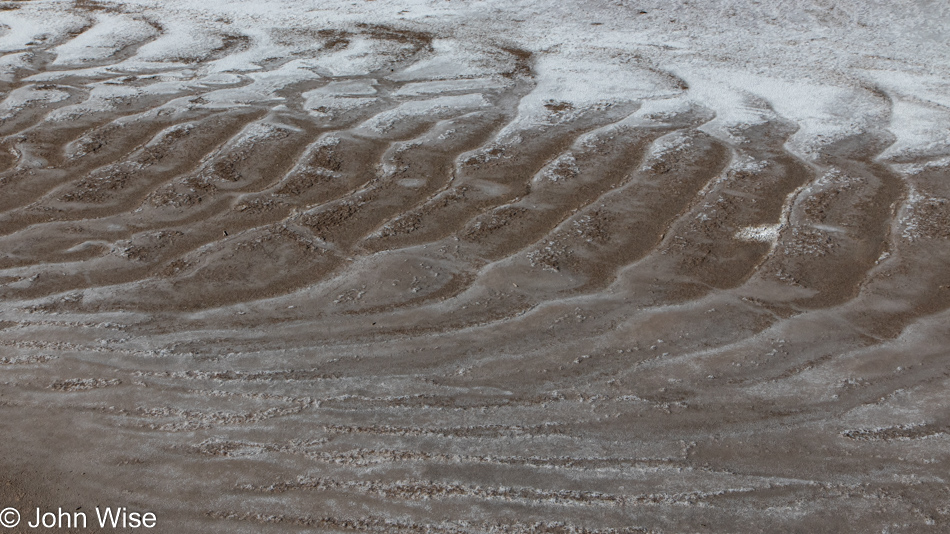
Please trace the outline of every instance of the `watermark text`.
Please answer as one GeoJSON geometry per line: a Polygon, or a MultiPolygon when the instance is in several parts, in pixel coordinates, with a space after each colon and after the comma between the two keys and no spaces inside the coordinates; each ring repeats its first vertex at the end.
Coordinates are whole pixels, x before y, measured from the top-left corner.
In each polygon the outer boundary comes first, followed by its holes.
{"type": "Polygon", "coordinates": [[[155,513],[151,512],[132,511],[124,507],[96,507],[94,511],[89,513],[82,511],[68,511],[58,508],[54,511],[44,510],[38,507],[29,511],[22,516],[18,508],[8,507],[0,511],[0,527],[7,528],[13,528],[22,525],[29,529],[65,529],[76,530],[97,527],[101,529],[153,529],[158,523],[158,519],[155,513]]]}

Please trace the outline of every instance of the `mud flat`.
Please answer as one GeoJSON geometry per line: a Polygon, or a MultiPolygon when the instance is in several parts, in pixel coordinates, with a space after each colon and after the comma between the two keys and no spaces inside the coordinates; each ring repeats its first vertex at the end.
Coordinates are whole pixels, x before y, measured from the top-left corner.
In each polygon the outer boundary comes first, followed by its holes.
{"type": "Polygon", "coordinates": [[[710,532],[946,532],[950,527],[950,403],[950,137],[949,8],[929,2],[691,2],[675,9],[658,2],[420,2],[215,2],[0,1],[0,415],[0,508],[89,510],[106,505],[156,513],[160,532],[336,532],[543,533],[710,532]]]}

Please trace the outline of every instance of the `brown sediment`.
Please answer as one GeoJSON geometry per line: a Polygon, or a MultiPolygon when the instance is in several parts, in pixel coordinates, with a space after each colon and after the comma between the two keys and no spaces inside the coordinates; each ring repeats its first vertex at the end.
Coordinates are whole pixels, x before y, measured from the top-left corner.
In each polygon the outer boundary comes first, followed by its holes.
{"type": "MultiPolygon", "coordinates": [[[[950,525],[944,476],[948,466],[946,323],[950,306],[950,193],[945,166],[903,175],[879,160],[890,138],[870,133],[822,145],[819,156],[805,160],[788,147],[797,126],[761,105],[762,123],[724,135],[709,134],[713,111],[688,106],[679,112],[643,114],[638,100],[581,105],[551,97],[524,118],[536,85],[535,54],[514,47],[481,44],[479,66],[489,74],[453,78],[448,94],[409,85],[447,82],[423,67],[444,36],[394,26],[358,25],[345,28],[292,28],[272,31],[276,44],[310,43],[301,57],[317,59],[361,49],[380,60],[367,74],[318,76],[226,107],[219,92],[251,87],[249,77],[143,96],[159,78],[152,72],[76,71],[44,86],[25,78],[50,71],[53,43],[36,44],[30,65],[3,87],[63,92],[63,101],[26,104],[0,124],[0,394],[3,465],[0,505],[94,508],[98,504],[157,510],[175,532],[536,532],[569,533],[878,530],[942,532],[950,525]],[[88,100],[92,86],[106,81],[144,93],[70,116],[55,114],[88,100]],[[320,90],[337,104],[307,108],[320,90]],[[447,94],[465,105],[425,105],[447,94]]],[[[212,39],[219,44],[178,59],[193,68],[250,50],[254,38],[229,30],[212,39]]],[[[157,37],[152,34],[89,66],[117,64],[157,37]]],[[[277,57],[259,61],[267,76],[290,60],[277,57]]],[[[670,87],[689,96],[687,83],[664,72],[670,87]]],[[[76,2],[82,13],[105,9],[97,2],[76,2]]]]}

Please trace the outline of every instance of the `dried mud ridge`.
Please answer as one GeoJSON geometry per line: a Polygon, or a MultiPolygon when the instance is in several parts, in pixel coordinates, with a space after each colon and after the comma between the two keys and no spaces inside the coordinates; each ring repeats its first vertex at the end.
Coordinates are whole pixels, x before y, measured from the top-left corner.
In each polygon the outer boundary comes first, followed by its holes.
{"type": "MultiPolygon", "coordinates": [[[[551,98],[531,121],[519,120],[519,105],[536,96],[532,54],[511,48],[479,48],[491,73],[443,80],[421,68],[436,54],[431,35],[389,27],[359,26],[330,30],[287,29],[275,41],[312,40],[315,59],[366,46],[379,63],[367,74],[316,77],[269,92],[263,76],[203,77],[202,66],[242,53],[250,37],[222,34],[220,46],[153,71],[127,72],[120,65],[147,42],[130,42],[100,60],[66,66],[54,62],[57,42],[36,42],[18,53],[25,65],[4,83],[0,135],[0,363],[5,429],[23,438],[5,446],[8,456],[67,473],[80,460],[87,474],[70,478],[70,492],[157,510],[181,532],[391,532],[507,532],[594,533],[770,530],[940,532],[950,528],[947,325],[950,300],[950,176],[938,166],[904,177],[874,159],[887,146],[887,136],[846,139],[807,163],[784,148],[797,126],[762,104],[767,123],[735,131],[729,143],[703,131],[716,112],[696,105],[658,114],[644,102],[609,102],[582,108],[551,98]]],[[[274,58],[262,70],[277,75],[290,58],[274,58]]],[[[90,14],[89,32],[102,5],[82,2],[90,14]]],[[[671,86],[687,99],[690,90],[670,76],[671,86]]]]}

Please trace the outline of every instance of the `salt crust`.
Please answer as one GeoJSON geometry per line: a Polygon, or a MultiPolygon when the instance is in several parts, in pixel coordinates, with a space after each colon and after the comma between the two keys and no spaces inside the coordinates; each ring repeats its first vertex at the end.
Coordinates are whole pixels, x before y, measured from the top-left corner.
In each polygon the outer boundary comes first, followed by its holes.
{"type": "MultiPolygon", "coordinates": [[[[546,105],[556,101],[580,109],[612,103],[684,100],[711,110],[716,116],[701,129],[726,141],[737,142],[736,127],[782,118],[797,127],[788,149],[806,160],[814,159],[826,145],[854,136],[890,136],[894,142],[879,158],[895,165],[950,155],[946,124],[950,116],[950,7],[907,0],[841,0],[832,11],[820,0],[758,2],[699,0],[675,7],[659,0],[645,0],[633,8],[620,1],[610,3],[479,0],[467,2],[412,0],[389,2],[211,0],[200,4],[183,0],[102,0],[99,5],[116,7],[115,12],[77,10],[71,1],[19,3],[19,9],[0,11],[0,77],[6,79],[24,64],[22,53],[37,42],[56,42],[54,65],[67,69],[43,74],[36,82],[70,75],[70,67],[112,74],[153,72],[166,76],[180,74],[171,86],[149,86],[142,91],[177,91],[192,83],[210,83],[215,74],[250,78],[251,84],[212,91],[205,96],[211,106],[221,107],[281,100],[275,93],[288,85],[322,77],[359,76],[380,70],[408,45],[359,33],[354,28],[378,25],[424,32],[434,37],[427,52],[391,76],[394,80],[416,82],[402,89],[404,96],[487,89],[499,83],[498,73],[513,70],[513,57],[498,51],[521,49],[529,53],[535,87],[520,103],[518,119],[498,135],[501,142],[519,140],[521,131],[552,119],[546,105]],[[285,41],[277,38],[287,28],[352,29],[348,47],[315,55],[313,41],[285,41]],[[83,66],[113,56],[134,42],[142,45],[130,56],[107,68],[83,66]],[[284,62],[276,68],[267,65],[276,58],[284,62]]],[[[88,105],[108,105],[108,88],[99,88],[88,105]]],[[[4,109],[13,109],[24,94],[7,94],[4,109]]]]}

